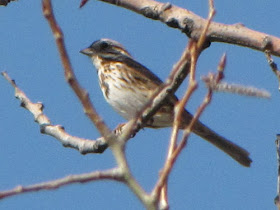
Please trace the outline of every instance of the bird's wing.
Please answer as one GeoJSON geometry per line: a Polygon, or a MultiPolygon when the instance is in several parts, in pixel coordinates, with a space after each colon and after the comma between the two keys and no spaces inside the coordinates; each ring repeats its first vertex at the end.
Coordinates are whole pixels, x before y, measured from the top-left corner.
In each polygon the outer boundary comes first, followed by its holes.
{"type": "Polygon", "coordinates": [[[144,66],[136,61],[131,57],[125,56],[118,56],[114,59],[117,61],[123,62],[124,63],[130,67],[134,70],[140,73],[135,75],[141,75],[142,78],[145,77],[145,79],[154,83],[157,85],[161,85],[163,83],[159,77],[158,77],[148,69],[144,66]]]}

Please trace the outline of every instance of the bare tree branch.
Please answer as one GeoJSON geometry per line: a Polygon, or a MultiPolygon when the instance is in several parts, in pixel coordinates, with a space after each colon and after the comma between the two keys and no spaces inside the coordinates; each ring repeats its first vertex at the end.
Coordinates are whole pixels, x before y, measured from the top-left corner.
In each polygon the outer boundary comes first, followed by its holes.
{"type": "Polygon", "coordinates": [[[8,82],[14,87],[15,91],[15,97],[19,99],[22,107],[26,109],[34,116],[35,122],[39,124],[41,133],[52,136],[61,142],[65,147],[69,147],[73,148],[77,150],[82,154],[93,153],[101,153],[107,148],[107,144],[102,137],[95,140],[86,139],[72,136],[66,132],[62,125],[52,125],[50,119],[43,112],[44,107],[42,103],[38,102],[39,103],[33,103],[20,88],[16,85],[15,81],[10,78],[6,71],[1,73],[8,82]]]}
{"type": "MultiPolygon", "coordinates": [[[[204,28],[207,23],[207,20],[186,9],[181,8],[171,4],[172,3],[162,3],[152,0],[143,0],[139,1],[131,0],[98,0],[100,1],[108,3],[131,10],[148,18],[161,21],[170,27],[178,29],[194,40],[198,40],[201,35],[204,28]]],[[[280,56],[280,38],[267,34],[252,30],[239,23],[238,24],[228,25],[216,22],[212,22],[207,32],[206,40],[210,43],[213,42],[221,42],[233,44],[261,51],[269,50],[274,56],[280,56]]],[[[82,1],[83,5],[88,1],[82,1]]]]}
{"type": "Polygon", "coordinates": [[[51,190],[59,188],[65,185],[67,185],[77,183],[86,183],[94,181],[105,180],[113,180],[121,182],[123,182],[123,175],[121,174],[119,169],[109,169],[111,170],[104,171],[100,171],[94,172],[75,175],[69,175],[63,178],[58,179],[50,181],[27,186],[18,186],[13,189],[5,191],[1,191],[0,194],[0,199],[1,199],[12,196],[29,192],[32,192],[44,190],[51,190]]]}

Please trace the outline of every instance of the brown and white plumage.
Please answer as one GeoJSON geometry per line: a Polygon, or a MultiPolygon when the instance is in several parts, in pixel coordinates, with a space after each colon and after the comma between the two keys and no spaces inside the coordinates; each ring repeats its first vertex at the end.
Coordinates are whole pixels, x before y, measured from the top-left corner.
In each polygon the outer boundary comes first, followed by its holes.
{"type": "MultiPolygon", "coordinates": [[[[80,52],[90,57],[91,57],[94,65],[97,69],[100,87],[107,102],[123,117],[128,120],[133,119],[140,110],[148,103],[153,93],[163,83],[158,77],[145,67],[133,59],[133,58],[121,44],[115,41],[108,39],[102,39],[97,41],[96,41],[89,47],[80,52]]],[[[249,152],[221,136],[199,121],[194,125],[193,132],[214,145],[229,155],[241,164],[248,167],[252,161],[249,157],[249,152]]],[[[171,127],[173,123],[174,112],[173,111],[175,103],[179,100],[175,95],[171,95],[167,101],[145,126],[154,128],[171,127]]],[[[183,114],[181,128],[185,128],[193,117],[186,109],[183,114]]]]}

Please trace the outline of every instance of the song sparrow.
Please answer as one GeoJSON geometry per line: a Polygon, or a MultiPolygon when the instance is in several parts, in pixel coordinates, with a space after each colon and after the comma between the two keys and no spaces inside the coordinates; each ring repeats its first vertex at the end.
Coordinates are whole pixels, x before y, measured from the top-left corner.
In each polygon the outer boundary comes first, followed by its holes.
{"type": "MultiPolygon", "coordinates": [[[[154,91],[163,83],[158,77],[145,67],[136,61],[120,43],[109,39],[102,39],[92,43],[89,48],[79,51],[82,53],[90,57],[97,71],[101,89],[106,100],[121,116],[128,120],[132,119],[148,102],[154,91]]],[[[192,132],[193,132],[206,140],[225,152],[241,164],[248,167],[252,161],[249,157],[249,153],[244,149],[216,133],[199,121],[195,123],[192,132]]],[[[175,95],[170,95],[166,102],[145,126],[146,127],[159,128],[172,126],[174,114],[174,105],[178,100],[175,95]]],[[[186,109],[183,114],[181,125],[180,127],[185,128],[193,117],[186,109]]]]}

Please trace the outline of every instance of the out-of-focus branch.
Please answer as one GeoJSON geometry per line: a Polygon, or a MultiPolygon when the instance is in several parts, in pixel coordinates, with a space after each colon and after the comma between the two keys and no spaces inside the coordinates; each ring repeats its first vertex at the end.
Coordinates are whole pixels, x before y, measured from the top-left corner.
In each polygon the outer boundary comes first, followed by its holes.
{"type": "Polygon", "coordinates": [[[44,190],[51,190],[59,188],[65,185],[67,185],[77,183],[85,183],[94,181],[105,180],[114,180],[122,182],[123,181],[123,177],[119,169],[109,169],[111,170],[104,171],[100,171],[82,174],[72,175],[66,176],[66,177],[50,181],[27,186],[18,186],[13,189],[5,191],[1,191],[0,194],[0,199],[1,199],[12,196],[29,192],[32,192],[44,190]]]}
{"type": "MultiPolygon", "coordinates": [[[[169,3],[162,3],[152,0],[143,0],[139,1],[131,0],[98,0],[100,1],[108,3],[131,10],[144,16],[151,19],[158,20],[173,28],[179,29],[189,37],[195,40],[198,40],[202,33],[204,28],[207,23],[207,20],[197,15],[190,11],[176,6],[169,3]]],[[[280,56],[280,38],[267,34],[252,30],[246,27],[242,24],[238,24],[228,25],[220,23],[212,22],[207,32],[206,39],[209,43],[214,42],[221,42],[233,44],[261,51],[269,50],[271,54],[276,56],[280,56]]],[[[83,0],[83,4],[87,1],[83,0]]]]}
{"type": "Polygon", "coordinates": [[[239,84],[230,84],[225,82],[221,82],[217,84],[214,78],[213,79],[213,74],[210,73],[207,77],[202,77],[202,79],[205,83],[207,87],[212,89],[212,90],[216,92],[220,92],[233,93],[246,96],[264,98],[270,98],[271,95],[270,94],[268,91],[260,89],[254,87],[246,86],[239,84]]]}

